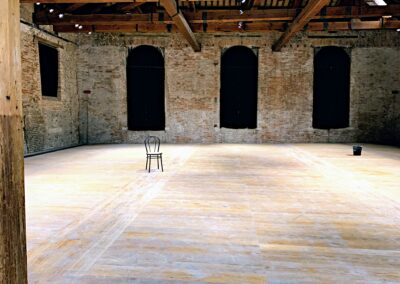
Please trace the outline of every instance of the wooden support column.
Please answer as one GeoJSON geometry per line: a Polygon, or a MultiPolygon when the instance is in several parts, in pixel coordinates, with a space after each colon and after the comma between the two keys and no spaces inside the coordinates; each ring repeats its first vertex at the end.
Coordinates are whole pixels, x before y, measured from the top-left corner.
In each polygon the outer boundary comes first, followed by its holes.
{"type": "Polygon", "coordinates": [[[22,109],[21,90],[21,65],[20,42],[20,17],[18,0],[0,0],[0,107],[0,283],[21,284],[27,283],[26,233],[25,224],[25,217],[23,153],[22,109]]]}
{"type": "Polygon", "coordinates": [[[189,25],[183,15],[180,11],[178,11],[177,5],[175,0],[160,0],[161,4],[162,4],[169,15],[172,19],[174,23],[179,30],[187,41],[189,42],[195,52],[200,51],[201,49],[200,45],[194,35],[189,25]]]}
{"type": "Polygon", "coordinates": [[[328,4],[331,0],[310,0],[306,6],[301,12],[293,21],[282,36],[278,40],[273,46],[272,49],[274,51],[280,51],[283,46],[288,42],[293,35],[304,27],[316,14],[320,12],[322,8],[328,4]]]}

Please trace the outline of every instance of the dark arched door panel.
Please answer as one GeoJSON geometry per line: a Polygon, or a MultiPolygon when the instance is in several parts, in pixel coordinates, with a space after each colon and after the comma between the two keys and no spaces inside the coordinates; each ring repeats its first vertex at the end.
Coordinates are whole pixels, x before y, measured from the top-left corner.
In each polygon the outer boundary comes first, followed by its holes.
{"type": "Polygon", "coordinates": [[[234,46],[225,51],[221,60],[221,82],[220,105],[220,127],[240,129],[238,128],[257,128],[257,94],[258,72],[258,61],[257,57],[251,49],[243,46],[234,46]]]}
{"type": "Polygon", "coordinates": [[[313,104],[313,128],[326,129],[344,128],[349,126],[350,82],[350,58],[344,49],[337,47],[322,47],[316,54],[314,58],[314,81],[313,104]]]}
{"type": "Polygon", "coordinates": [[[165,76],[164,63],[164,59],[161,53],[157,48],[150,46],[143,45],[130,50],[127,60],[127,82],[128,122],[128,130],[165,130],[165,107],[164,84],[165,76]]]}

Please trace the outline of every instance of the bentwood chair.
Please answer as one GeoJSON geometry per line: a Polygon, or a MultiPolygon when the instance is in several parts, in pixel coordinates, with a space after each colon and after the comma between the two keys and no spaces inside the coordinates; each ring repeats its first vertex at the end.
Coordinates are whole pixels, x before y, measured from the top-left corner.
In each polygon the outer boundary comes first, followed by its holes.
{"type": "Polygon", "coordinates": [[[157,169],[159,169],[161,163],[161,170],[163,171],[162,153],[160,151],[159,153],[160,145],[160,140],[158,137],[154,136],[148,136],[145,140],[144,142],[146,150],[146,171],[148,168],[148,172],[150,172],[151,166],[151,160],[153,159],[157,159],[157,169]]]}

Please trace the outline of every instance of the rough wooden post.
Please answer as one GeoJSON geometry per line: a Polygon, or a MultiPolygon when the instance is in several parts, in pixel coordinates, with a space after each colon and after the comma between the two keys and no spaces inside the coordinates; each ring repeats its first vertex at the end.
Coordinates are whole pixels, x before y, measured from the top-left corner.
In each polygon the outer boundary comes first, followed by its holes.
{"type": "Polygon", "coordinates": [[[0,0],[0,106],[0,283],[27,283],[26,237],[25,220],[24,181],[23,158],[22,107],[21,96],[21,72],[19,0],[0,0]]]}

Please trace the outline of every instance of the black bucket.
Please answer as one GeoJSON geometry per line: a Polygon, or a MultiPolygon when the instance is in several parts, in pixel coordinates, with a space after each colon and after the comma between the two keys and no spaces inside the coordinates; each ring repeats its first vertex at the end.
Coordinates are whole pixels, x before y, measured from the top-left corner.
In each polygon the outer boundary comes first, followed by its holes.
{"type": "Polygon", "coordinates": [[[362,148],[362,146],[355,145],[354,147],[353,145],[353,155],[356,156],[361,156],[362,148]]]}

